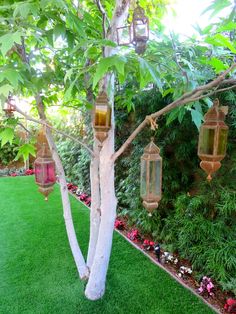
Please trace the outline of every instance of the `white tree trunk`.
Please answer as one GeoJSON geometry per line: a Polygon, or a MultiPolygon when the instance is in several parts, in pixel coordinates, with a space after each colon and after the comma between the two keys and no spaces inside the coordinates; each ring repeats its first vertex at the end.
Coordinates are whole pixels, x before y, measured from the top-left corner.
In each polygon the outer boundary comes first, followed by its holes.
{"type": "Polygon", "coordinates": [[[63,207],[63,214],[65,222],[67,234],[70,246],[75,262],[79,275],[81,279],[86,279],[90,275],[80,248],[78,244],[73,222],[72,217],[69,197],[65,175],[63,167],[58,153],[50,130],[48,128],[46,133],[48,142],[52,153],[52,156],[55,162],[59,179],[61,195],[63,207]]]}
{"type": "Polygon", "coordinates": [[[99,181],[99,143],[94,137],[94,149],[95,157],[91,159],[90,166],[90,174],[91,192],[91,196],[90,221],[90,237],[87,258],[87,265],[90,270],[91,268],[95,253],[97,242],[99,231],[100,224],[101,208],[100,190],[99,181]]]}
{"type": "Polygon", "coordinates": [[[114,130],[112,130],[110,135],[102,149],[100,155],[100,181],[101,203],[101,219],[97,243],[96,250],[92,266],[88,283],[86,287],[85,294],[88,299],[92,300],[96,300],[102,297],[105,291],[105,285],[106,277],[110,255],[111,251],[115,217],[116,217],[116,209],[117,201],[115,196],[114,181],[114,163],[110,160],[114,150],[114,138],[113,134],[114,130]]]}
{"type": "MultiPolygon", "coordinates": [[[[100,155],[99,171],[101,206],[101,217],[96,249],[93,261],[90,271],[90,275],[85,292],[86,297],[91,300],[96,300],[102,297],[105,291],[105,285],[112,244],[114,225],[116,214],[117,199],[115,195],[114,176],[114,163],[112,160],[112,156],[114,152],[114,75],[107,74],[103,81],[103,86],[109,93],[109,100],[112,111],[112,126],[107,139],[103,143],[100,155]]],[[[116,42],[116,28],[122,25],[127,17],[129,4],[129,0],[116,0],[116,6],[111,24],[110,32],[107,38],[116,42]]],[[[106,47],[105,52],[105,58],[113,55],[116,51],[114,48],[106,47]]]]}

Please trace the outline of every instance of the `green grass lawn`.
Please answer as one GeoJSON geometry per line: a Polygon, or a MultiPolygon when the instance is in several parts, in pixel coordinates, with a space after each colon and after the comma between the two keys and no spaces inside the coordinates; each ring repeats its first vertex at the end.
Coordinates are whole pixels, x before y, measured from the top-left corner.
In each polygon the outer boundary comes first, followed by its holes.
{"type": "MultiPolygon", "coordinates": [[[[105,295],[102,299],[95,302],[87,300],[83,295],[84,284],[80,282],[69,247],[64,224],[60,196],[58,186],[49,197],[49,201],[45,202],[42,195],[37,192],[37,187],[34,183],[34,177],[18,177],[14,178],[0,178],[0,294],[0,314],[29,313],[55,313],[59,314],[63,313],[96,314],[101,313],[152,314],[166,314],[171,313],[188,314],[213,313],[210,309],[196,297],[177,283],[167,274],[153,264],[140,252],[135,249],[119,235],[115,233],[111,260],[107,280],[107,287],[105,295]]],[[[79,202],[75,198],[71,197],[74,218],[79,240],[82,250],[86,254],[88,239],[89,211],[79,202]]]]}

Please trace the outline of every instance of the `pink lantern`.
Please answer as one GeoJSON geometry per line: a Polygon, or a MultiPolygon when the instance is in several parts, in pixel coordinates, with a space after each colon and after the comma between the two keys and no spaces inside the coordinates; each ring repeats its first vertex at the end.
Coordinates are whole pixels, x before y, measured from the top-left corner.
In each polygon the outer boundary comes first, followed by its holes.
{"type": "Polygon", "coordinates": [[[42,146],[37,155],[37,159],[36,159],[34,164],[35,170],[35,180],[37,185],[39,185],[39,192],[43,194],[45,196],[45,200],[48,200],[48,196],[53,190],[53,185],[54,185],[56,181],[55,168],[55,163],[53,159],[52,158],[50,150],[47,143],[43,143],[42,146]]]}

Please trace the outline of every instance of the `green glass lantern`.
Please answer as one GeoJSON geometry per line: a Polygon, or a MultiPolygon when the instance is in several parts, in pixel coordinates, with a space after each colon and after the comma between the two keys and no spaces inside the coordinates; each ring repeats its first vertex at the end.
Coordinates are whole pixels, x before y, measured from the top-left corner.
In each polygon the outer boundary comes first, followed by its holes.
{"type": "Polygon", "coordinates": [[[205,116],[205,122],[201,125],[199,137],[198,148],[198,155],[201,160],[200,166],[207,174],[207,180],[210,181],[212,180],[212,174],[218,170],[221,166],[220,161],[225,157],[227,144],[228,128],[224,121],[225,117],[225,113],[219,106],[219,101],[220,100],[216,99],[213,104],[213,105],[208,111],[205,116]]]}
{"type": "Polygon", "coordinates": [[[140,194],[143,201],[143,206],[150,212],[151,212],[158,207],[158,202],[160,201],[162,193],[162,159],[160,155],[160,150],[154,143],[152,138],[150,143],[145,147],[144,152],[141,158],[141,189],[140,194]]]}
{"type": "Polygon", "coordinates": [[[95,131],[95,135],[98,140],[102,143],[108,136],[108,131],[110,130],[111,126],[111,109],[109,105],[107,95],[103,90],[98,96],[95,103],[94,115],[93,126],[95,131]]]}

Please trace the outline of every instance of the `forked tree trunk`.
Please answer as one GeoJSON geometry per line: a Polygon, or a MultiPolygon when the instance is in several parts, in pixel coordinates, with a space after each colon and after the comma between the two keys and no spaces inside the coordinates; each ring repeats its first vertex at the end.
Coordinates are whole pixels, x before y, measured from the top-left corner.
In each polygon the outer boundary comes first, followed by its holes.
{"type": "MultiPolygon", "coordinates": [[[[85,294],[88,299],[92,300],[96,300],[102,297],[105,291],[105,286],[106,278],[111,251],[114,225],[116,214],[117,199],[115,195],[114,176],[114,161],[111,159],[114,152],[114,130],[115,126],[114,119],[114,75],[107,74],[103,80],[103,88],[105,88],[109,97],[109,101],[112,111],[112,126],[108,138],[104,141],[100,152],[99,169],[99,175],[101,208],[101,214],[100,223],[95,254],[91,266],[89,280],[86,287],[85,294]]],[[[107,38],[116,42],[116,29],[123,24],[127,17],[129,4],[129,0],[117,0],[111,25],[110,31],[107,38]]],[[[105,58],[115,54],[116,50],[111,48],[105,48],[105,58]]]]}

